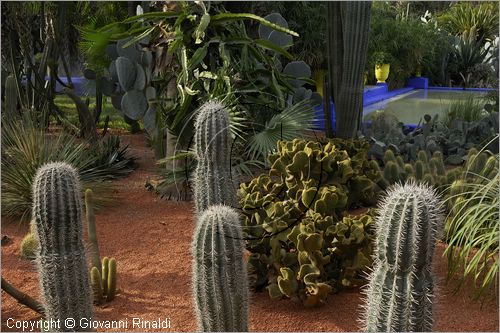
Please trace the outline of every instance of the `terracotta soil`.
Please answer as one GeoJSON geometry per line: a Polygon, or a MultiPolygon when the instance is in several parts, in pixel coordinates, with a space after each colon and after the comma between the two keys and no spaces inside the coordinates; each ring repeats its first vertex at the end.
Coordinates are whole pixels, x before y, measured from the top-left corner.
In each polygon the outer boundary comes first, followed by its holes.
{"type": "MultiPolygon", "coordinates": [[[[145,320],[170,319],[171,331],[195,331],[196,326],[191,295],[191,263],[190,246],[193,229],[193,205],[189,202],[176,202],[162,200],[144,188],[145,181],[154,175],[154,160],[150,149],[146,145],[143,134],[123,136],[123,140],[130,143],[132,153],[138,157],[139,168],[126,179],[116,181],[119,197],[112,206],[96,214],[98,237],[102,256],[115,256],[118,264],[120,294],[113,301],[102,307],[95,307],[95,320],[128,320],[129,330],[146,331],[150,329],[138,327],[132,329],[132,318],[136,317],[145,320]]],[[[270,300],[266,292],[252,294],[250,312],[250,331],[358,331],[359,306],[362,302],[359,289],[343,291],[330,296],[326,305],[319,308],[306,308],[289,300],[270,300]]],[[[435,270],[438,277],[438,292],[435,316],[435,331],[499,331],[498,298],[496,294],[482,304],[472,301],[470,290],[455,295],[451,294],[452,287],[444,284],[445,264],[441,256],[445,246],[440,243],[435,258],[435,270]]],[[[2,276],[15,286],[34,297],[38,295],[37,275],[32,263],[19,258],[19,244],[27,230],[26,226],[4,219],[2,226],[2,235],[8,235],[11,241],[2,246],[2,276]]],[[[28,308],[20,305],[2,290],[2,330],[11,331],[6,325],[9,318],[17,320],[34,320],[40,317],[28,308]]]]}

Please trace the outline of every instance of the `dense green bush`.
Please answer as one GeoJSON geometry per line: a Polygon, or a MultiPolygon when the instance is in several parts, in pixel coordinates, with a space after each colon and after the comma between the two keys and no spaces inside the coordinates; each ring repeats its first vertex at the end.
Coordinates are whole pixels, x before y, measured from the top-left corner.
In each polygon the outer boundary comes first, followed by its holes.
{"type": "Polygon", "coordinates": [[[360,284],[361,273],[370,262],[372,229],[372,218],[367,215],[359,217],[344,217],[344,211],[362,204],[373,205],[379,187],[373,182],[380,178],[380,173],[367,159],[368,142],[353,140],[348,141],[336,140],[320,142],[297,140],[287,142],[279,141],[277,152],[269,156],[271,167],[269,174],[263,174],[247,183],[241,184],[239,191],[240,201],[245,218],[244,231],[247,240],[247,248],[252,254],[248,262],[256,290],[266,286],[272,298],[285,296],[303,301],[306,306],[323,304],[328,293],[344,286],[360,284]]]}
{"type": "Polygon", "coordinates": [[[447,53],[446,47],[447,43],[441,32],[433,25],[422,22],[420,18],[410,17],[402,18],[398,16],[398,12],[393,9],[390,5],[378,3],[373,5],[370,32],[368,56],[368,61],[366,70],[369,74],[370,80],[374,80],[374,67],[377,62],[378,55],[382,52],[388,55],[389,62],[391,65],[389,77],[387,81],[390,88],[398,88],[403,86],[408,78],[418,72],[425,76],[429,72],[440,72],[433,68],[436,61],[436,57],[441,57],[443,53],[447,53]]]}

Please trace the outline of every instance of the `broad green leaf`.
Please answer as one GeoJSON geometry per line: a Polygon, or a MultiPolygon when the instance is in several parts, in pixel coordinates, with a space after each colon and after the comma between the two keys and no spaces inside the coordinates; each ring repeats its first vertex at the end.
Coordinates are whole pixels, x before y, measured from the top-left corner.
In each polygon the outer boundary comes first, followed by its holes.
{"type": "Polygon", "coordinates": [[[202,62],[205,57],[207,53],[207,49],[208,45],[204,45],[203,47],[197,48],[190,60],[189,59],[188,66],[188,70],[192,70],[201,62],[202,62]]]}
{"type": "Polygon", "coordinates": [[[183,84],[187,84],[186,83],[189,78],[189,73],[188,68],[187,51],[185,46],[184,45],[181,49],[181,59],[182,75],[180,79],[180,80],[183,84]]]}
{"type": "Polygon", "coordinates": [[[138,42],[153,32],[156,27],[156,26],[151,27],[151,28],[146,30],[142,33],[132,38],[123,45],[124,48],[129,47],[129,46],[138,42]]]}
{"type": "Polygon", "coordinates": [[[141,20],[165,19],[178,17],[181,14],[178,12],[148,12],[150,13],[146,13],[128,18],[121,22],[123,23],[127,23],[138,22],[141,20]]]}
{"type": "Polygon", "coordinates": [[[276,30],[289,34],[293,36],[299,37],[298,33],[291,30],[275,24],[271,22],[266,20],[260,16],[248,13],[223,13],[212,16],[211,21],[217,23],[228,21],[238,20],[251,19],[257,21],[262,24],[266,26],[270,27],[276,30]]]}
{"type": "Polygon", "coordinates": [[[205,31],[208,26],[210,22],[210,15],[206,12],[201,18],[200,23],[194,32],[195,44],[200,44],[202,41],[205,35],[205,31]]]}
{"type": "Polygon", "coordinates": [[[284,49],[276,44],[268,40],[264,39],[258,39],[254,42],[258,45],[264,48],[275,52],[286,57],[287,58],[291,60],[293,59],[293,56],[288,52],[284,49]]]}

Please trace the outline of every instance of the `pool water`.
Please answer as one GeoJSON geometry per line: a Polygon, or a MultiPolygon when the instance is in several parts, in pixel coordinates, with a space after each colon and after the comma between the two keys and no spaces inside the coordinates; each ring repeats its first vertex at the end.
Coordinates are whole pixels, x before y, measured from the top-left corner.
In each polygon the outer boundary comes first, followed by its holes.
{"type": "Polygon", "coordinates": [[[486,93],[481,91],[450,91],[419,89],[385,100],[364,107],[363,115],[365,120],[369,120],[371,112],[378,110],[383,110],[396,116],[398,120],[406,124],[418,124],[425,114],[433,116],[438,114],[440,119],[444,119],[450,104],[457,99],[464,99],[471,95],[484,100],[486,93]]]}

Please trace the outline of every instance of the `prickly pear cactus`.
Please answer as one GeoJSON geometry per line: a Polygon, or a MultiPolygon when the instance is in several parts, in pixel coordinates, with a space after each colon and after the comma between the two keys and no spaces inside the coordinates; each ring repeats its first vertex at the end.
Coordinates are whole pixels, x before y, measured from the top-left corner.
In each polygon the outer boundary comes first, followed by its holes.
{"type": "Polygon", "coordinates": [[[198,219],[192,246],[193,258],[193,277],[194,299],[199,330],[209,332],[248,332],[248,292],[247,273],[243,258],[243,244],[240,220],[237,213],[233,208],[222,205],[215,205],[209,207],[198,219]]]}
{"type": "Polygon", "coordinates": [[[81,193],[77,170],[66,163],[55,162],[44,165],[37,171],[33,185],[33,214],[34,222],[33,229],[39,244],[36,261],[38,266],[40,286],[47,319],[60,320],[61,325],[60,329],[64,331],[70,330],[85,331],[79,324],[81,318],[92,318],[92,298],[86,260],[85,249],[82,235],[83,222],[81,193]],[[73,318],[76,323],[76,327],[65,327],[65,318],[73,318]]]}
{"type": "Polygon", "coordinates": [[[141,49],[140,44],[137,42],[124,47],[129,41],[129,39],[123,39],[114,44],[109,44],[106,50],[107,54],[111,60],[107,73],[103,76],[97,77],[96,73],[90,70],[86,70],[84,74],[87,79],[96,80],[96,84],[104,95],[111,97],[113,106],[124,113],[124,117],[127,123],[131,124],[136,124],[136,120],[142,119],[144,123],[144,127],[151,135],[155,134],[156,124],[156,112],[157,98],[155,88],[151,86],[152,78],[152,56],[151,51],[141,49]]]}
{"type": "Polygon", "coordinates": [[[236,181],[231,171],[231,162],[230,158],[231,148],[229,115],[227,110],[224,105],[216,101],[211,101],[204,104],[198,111],[195,123],[195,134],[194,143],[197,163],[194,174],[194,189],[193,187],[196,211],[199,217],[210,205],[222,204],[234,207],[238,206],[236,191],[236,181]]]}
{"type": "Polygon", "coordinates": [[[375,222],[377,232],[375,244],[374,266],[366,293],[366,302],[364,306],[363,325],[363,330],[371,332],[387,332],[391,331],[404,332],[416,331],[423,332],[432,330],[433,319],[434,279],[431,270],[432,260],[436,241],[439,236],[443,219],[437,194],[431,187],[413,182],[402,185],[395,185],[389,189],[379,208],[379,214],[375,222]]]}

